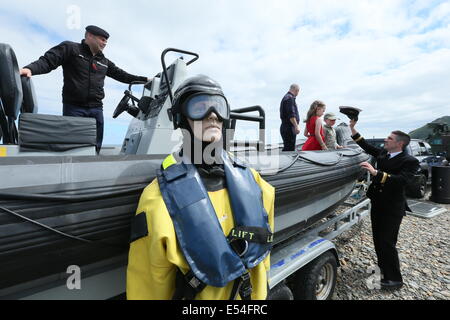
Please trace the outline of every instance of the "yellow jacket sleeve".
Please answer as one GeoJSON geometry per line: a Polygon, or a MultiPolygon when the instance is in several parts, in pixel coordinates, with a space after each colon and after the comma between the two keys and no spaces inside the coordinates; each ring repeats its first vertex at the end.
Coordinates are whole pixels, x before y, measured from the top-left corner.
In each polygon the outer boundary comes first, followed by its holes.
{"type": "Polygon", "coordinates": [[[168,248],[176,246],[176,239],[174,230],[172,236],[170,228],[172,222],[163,224],[163,215],[167,210],[161,196],[156,179],[144,191],[140,199],[137,210],[137,214],[145,212],[147,218],[148,236],[137,240],[130,244],[129,258],[127,272],[127,298],[134,300],[138,299],[149,300],[162,300],[171,299],[174,292],[174,287],[176,272],[176,265],[167,259],[168,248]],[[151,213],[161,213],[160,216],[151,213]]]}
{"type": "MultiPolygon", "coordinates": [[[[275,193],[275,188],[264,180],[256,170],[252,169],[252,172],[256,181],[260,187],[262,191],[262,196],[264,204],[264,208],[265,208],[268,215],[269,220],[269,224],[273,233],[275,232],[274,225],[274,215],[275,193]]],[[[271,264],[270,261],[270,255],[263,261],[264,265],[267,275],[266,279],[267,279],[271,264]]],[[[259,298],[255,300],[260,300],[259,298]]],[[[267,296],[267,291],[266,294],[267,296]]]]}

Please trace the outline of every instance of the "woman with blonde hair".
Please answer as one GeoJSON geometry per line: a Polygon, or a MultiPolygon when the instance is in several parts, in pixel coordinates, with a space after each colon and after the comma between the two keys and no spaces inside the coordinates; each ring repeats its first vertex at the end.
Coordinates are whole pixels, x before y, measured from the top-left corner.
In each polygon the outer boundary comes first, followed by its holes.
{"type": "Polygon", "coordinates": [[[323,126],[321,118],[325,111],[326,105],[321,101],[317,101],[319,100],[313,102],[308,112],[306,121],[305,135],[308,139],[305,143],[302,148],[303,151],[322,150],[328,150],[324,142],[325,141],[324,137],[323,126]]]}

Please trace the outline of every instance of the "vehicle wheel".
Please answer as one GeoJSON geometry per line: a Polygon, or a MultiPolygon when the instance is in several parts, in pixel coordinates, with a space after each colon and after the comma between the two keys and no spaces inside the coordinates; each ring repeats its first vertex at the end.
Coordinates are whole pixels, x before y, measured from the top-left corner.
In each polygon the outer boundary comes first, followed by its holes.
{"type": "Polygon", "coordinates": [[[408,190],[408,194],[410,197],[417,198],[422,198],[425,196],[427,184],[427,178],[426,176],[422,174],[417,180],[417,182],[409,187],[408,190]]]}
{"type": "Polygon", "coordinates": [[[336,285],[337,267],[337,263],[335,255],[331,252],[327,252],[310,263],[299,271],[294,280],[294,287],[293,289],[294,299],[299,300],[331,300],[336,285]]]}
{"type": "Polygon", "coordinates": [[[271,290],[270,291],[268,295],[267,300],[293,300],[294,298],[291,290],[283,283],[281,283],[271,290]]]}

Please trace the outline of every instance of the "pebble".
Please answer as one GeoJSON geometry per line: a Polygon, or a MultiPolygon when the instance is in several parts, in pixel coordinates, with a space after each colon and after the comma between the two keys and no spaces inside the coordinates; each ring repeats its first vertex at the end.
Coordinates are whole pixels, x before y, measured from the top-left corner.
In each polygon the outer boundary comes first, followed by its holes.
{"type": "MultiPolygon", "coordinates": [[[[448,211],[430,219],[424,219],[412,216],[405,217],[402,223],[397,246],[401,263],[402,273],[405,284],[400,290],[390,292],[377,289],[369,289],[367,284],[370,277],[376,276],[367,273],[368,268],[376,265],[377,261],[373,244],[370,218],[368,217],[361,222],[362,226],[358,228],[358,232],[348,231],[334,241],[339,252],[341,265],[333,298],[335,300],[450,300],[450,204],[437,204],[438,206],[445,207],[448,211]]],[[[423,200],[429,198],[429,194],[423,200]]]]}

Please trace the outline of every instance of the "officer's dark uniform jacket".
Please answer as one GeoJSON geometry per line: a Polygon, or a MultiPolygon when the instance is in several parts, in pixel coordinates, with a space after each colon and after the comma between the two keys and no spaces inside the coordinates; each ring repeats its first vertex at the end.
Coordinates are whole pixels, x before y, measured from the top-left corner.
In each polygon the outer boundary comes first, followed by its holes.
{"type": "Polygon", "coordinates": [[[280,117],[282,121],[282,125],[292,128],[293,126],[291,122],[290,121],[291,118],[296,118],[297,122],[301,121],[300,120],[299,116],[298,107],[296,103],[295,97],[292,93],[288,92],[284,97],[282,100],[280,107],[280,117]]]}
{"type": "Polygon", "coordinates": [[[410,211],[407,205],[405,193],[405,186],[412,181],[414,174],[419,170],[419,164],[417,159],[403,152],[391,159],[388,158],[388,152],[384,149],[375,147],[367,143],[361,135],[358,134],[352,137],[358,145],[368,153],[376,158],[378,172],[377,176],[373,177],[372,182],[367,192],[367,196],[372,200],[372,211],[376,211],[379,215],[389,215],[404,216],[406,211],[410,211]]]}
{"type": "Polygon", "coordinates": [[[63,42],[48,51],[38,60],[25,67],[31,70],[33,75],[45,74],[50,72],[61,66],[63,67],[64,81],[63,94],[63,103],[84,107],[102,107],[102,101],[105,97],[104,90],[104,85],[105,75],[118,81],[129,84],[135,81],[147,81],[147,77],[141,77],[129,74],[118,67],[101,53],[94,56],[89,47],[84,41],[78,43],[67,41],[63,42]]]}
{"type": "Polygon", "coordinates": [[[295,118],[298,124],[300,120],[296,102],[295,97],[292,93],[288,92],[284,97],[280,105],[280,116],[282,123],[280,127],[280,133],[282,137],[284,145],[283,151],[294,151],[295,147],[296,137],[296,133],[294,125],[290,121],[291,118],[295,118]]]}

